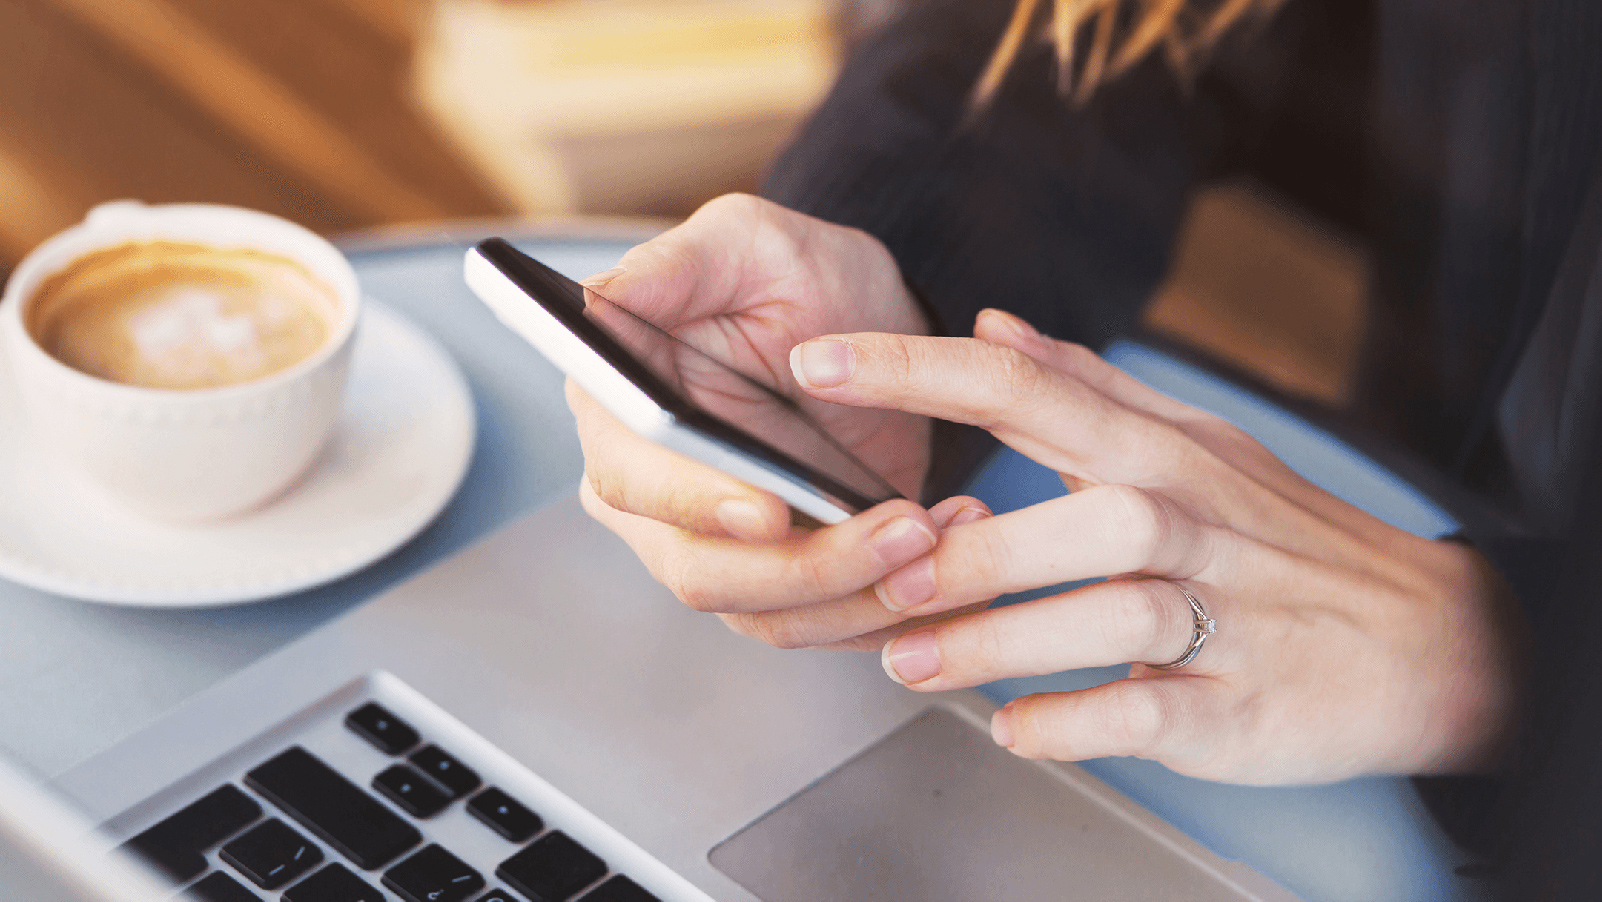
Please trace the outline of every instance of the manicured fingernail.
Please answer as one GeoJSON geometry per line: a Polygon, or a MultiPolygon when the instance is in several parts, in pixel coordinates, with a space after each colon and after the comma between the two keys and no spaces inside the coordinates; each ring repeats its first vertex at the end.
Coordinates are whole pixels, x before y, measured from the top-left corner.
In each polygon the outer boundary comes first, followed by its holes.
{"type": "Polygon", "coordinates": [[[898,517],[879,527],[869,539],[870,546],[886,567],[897,567],[914,560],[934,547],[937,538],[924,525],[909,517],[898,517]]]}
{"type": "Polygon", "coordinates": [[[875,591],[882,604],[890,611],[900,613],[929,601],[935,594],[934,558],[930,557],[911,564],[891,574],[875,585],[875,591]]]}
{"type": "Polygon", "coordinates": [[[1039,338],[1039,333],[1022,319],[1008,312],[992,308],[988,308],[985,312],[992,319],[1021,338],[1027,340],[1033,340],[1039,338]]]}
{"type": "Polygon", "coordinates": [[[618,276],[626,271],[621,267],[616,267],[593,275],[581,281],[582,285],[593,288],[599,288],[604,286],[618,276]]]}
{"type": "Polygon", "coordinates": [[[941,669],[937,640],[932,630],[919,630],[904,635],[886,644],[882,652],[882,663],[886,672],[891,678],[904,685],[908,685],[925,681],[939,674],[941,669]]]}
{"type": "Polygon", "coordinates": [[[792,349],[791,360],[792,371],[799,382],[808,387],[823,388],[838,386],[850,378],[854,365],[854,357],[851,347],[844,342],[833,339],[817,339],[800,344],[792,349]]]}
{"type": "Polygon", "coordinates": [[[991,730],[993,740],[999,745],[1010,749],[1014,744],[1014,739],[1011,727],[1011,713],[1009,708],[1002,708],[994,713],[992,717],[991,730]]]}
{"type": "Polygon", "coordinates": [[[766,535],[767,523],[760,508],[752,502],[741,499],[727,499],[718,504],[716,511],[717,519],[727,532],[738,538],[753,539],[766,535]]]}
{"type": "Polygon", "coordinates": [[[969,524],[986,518],[992,515],[989,511],[975,507],[965,507],[954,516],[948,526],[955,526],[969,524]]]}

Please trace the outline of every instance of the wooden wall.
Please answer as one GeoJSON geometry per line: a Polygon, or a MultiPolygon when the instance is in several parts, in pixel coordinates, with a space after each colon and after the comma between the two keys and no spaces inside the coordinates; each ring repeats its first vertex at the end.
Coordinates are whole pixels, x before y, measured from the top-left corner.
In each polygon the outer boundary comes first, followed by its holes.
{"type": "Polygon", "coordinates": [[[96,202],[129,196],[153,202],[200,201],[238,204],[280,214],[323,233],[390,223],[511,212],[510,204],[466,165],[410,100],[407,73],[422,0],[0,0],[0,274],[46,236],[76,221],[96,202]]]}
{"type": "MultiPolygon", "coordinates": [[[[233,203],[277,213],[325,233],[393,223],[543,210],[541,204],[475,173],[460,133],[448,140],[412,99],[413,55],[439,0],[0,0],[0,279],[30,247],[77,220],[95,203],[115,198],[233,203]]],[[[1173,272],[1147,312],[1148,325],[1291,392],[1339,405],[1347,400],[1366,313],[1367,261],[1354,246],[1255,190],[1226,186],[1200,195],[1180,237],[1173,272]]],[[[712,138],[686,128],[672,140],[710,145],[724,171],[690,185],[681,172],[630,181],[623,177],[640,156],[637,133],[622,141],[573,137],[572,199],[553,212],[649,212],[681,215],[712,194],[749,185],[783,131],[734,142],[725,129],[712,138]]],[[[844,0],[845,22],[873,22],[896,0],[844,0]]],[[[531,80],[512,89],[538,92],[549,87],[531,80]]]]}

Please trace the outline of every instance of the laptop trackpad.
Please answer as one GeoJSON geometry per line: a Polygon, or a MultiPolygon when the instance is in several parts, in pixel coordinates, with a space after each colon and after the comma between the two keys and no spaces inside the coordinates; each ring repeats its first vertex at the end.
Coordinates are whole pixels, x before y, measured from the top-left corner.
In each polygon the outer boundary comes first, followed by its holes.
{"type": "Polygon", "coordinates": [[[711,850],[712,865],[766,902],[815,902],[822,899],[957,902],[1078,898],[1235,900],[1244,897],[1171,845],[1080,792],[1064,779],[995,745],[987,735],[944,708],[935,706],[711,850]]]}

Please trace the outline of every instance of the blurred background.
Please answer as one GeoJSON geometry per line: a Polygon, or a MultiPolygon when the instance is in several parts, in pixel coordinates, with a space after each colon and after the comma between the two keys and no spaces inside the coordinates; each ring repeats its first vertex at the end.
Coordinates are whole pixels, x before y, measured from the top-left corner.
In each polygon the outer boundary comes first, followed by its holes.
{"type": "MultiPolygon", "coordinates": [[[[326,234],[488,217],[684,216],[710,197],[754,187],[768,162],[825,92],[850,45],[908,0],[82,0],[0,0],[0,277],[41,240],[79,220],[91,205],[114,198],[232,203],[276,213],[326,234]]],[[[1367,262],[1355,243],[1258,186],[1238,182],[1199,193],[1183,231],[1172,274],[1147,310],[1146,326],[1289,394],[1339,406],[1347,400],[1366,309],[1367,262]]]]}

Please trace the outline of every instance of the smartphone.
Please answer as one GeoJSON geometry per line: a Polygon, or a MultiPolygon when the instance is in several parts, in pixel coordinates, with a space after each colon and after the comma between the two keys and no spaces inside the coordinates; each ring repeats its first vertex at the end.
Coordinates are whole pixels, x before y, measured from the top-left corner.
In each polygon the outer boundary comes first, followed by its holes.
{"type": "Polygon", "coordinates": [[[466,283],[500,318],[635,433],[784,499],[795,511],[823,524],[837,523],[886,500],[903,497],[880,476],[843,447],[793,399],[689,345],[517,250],[504,239],[490,238],[467,252],[464,267],[466,283]]]}

